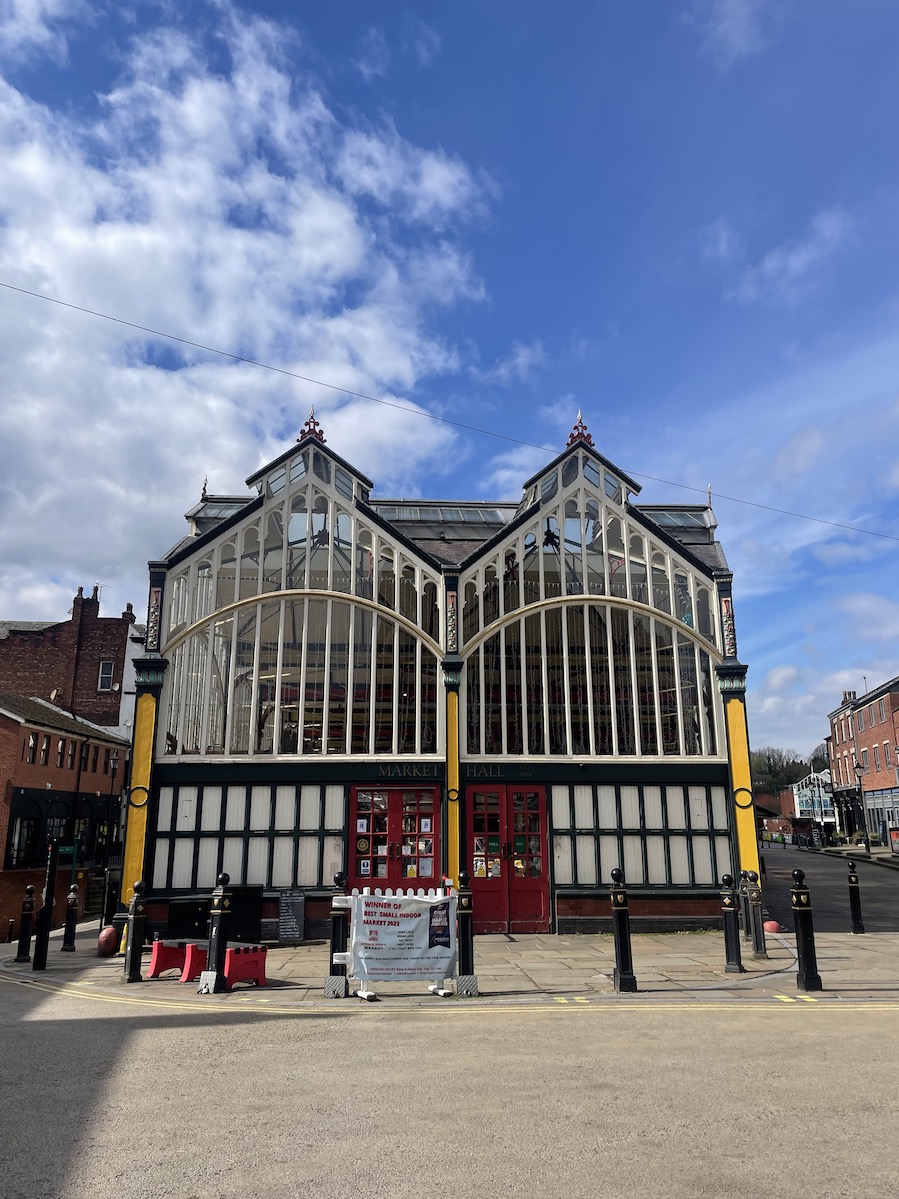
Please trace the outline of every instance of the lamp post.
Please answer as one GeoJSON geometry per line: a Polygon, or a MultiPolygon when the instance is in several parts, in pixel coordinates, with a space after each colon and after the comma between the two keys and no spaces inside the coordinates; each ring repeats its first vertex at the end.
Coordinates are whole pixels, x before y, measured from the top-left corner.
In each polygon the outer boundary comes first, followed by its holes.
{"type": "Polygon", "coordinates": [[[866,851],[870,856],[870,844],[865,807],[864,793],[862,784],[862,780],[864,773],[864,766],[857,760],[854,766],[854,771],[857,782],[857,796],[861,821],[861,827],[866,851]]]}

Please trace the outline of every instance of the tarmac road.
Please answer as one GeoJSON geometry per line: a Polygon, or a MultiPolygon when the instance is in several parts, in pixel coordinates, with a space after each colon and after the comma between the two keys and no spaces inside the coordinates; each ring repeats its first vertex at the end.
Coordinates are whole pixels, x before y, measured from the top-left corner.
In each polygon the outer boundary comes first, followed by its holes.
{"type": "MultiPolygon", "coordinates": [[[[799,851],[792,845],[781,847],[766,845],[763,852],[768,878],[763,884],[764,902],[770,914],[792,929],[790,893],[792,871],[798,868],[806,872],[805,885],[810,888],[815,932],[825,933],[846,933],[852,930],[848,891],[848,874],[847,859],[811,852],[799,851]]],[[[899,870],[887,868],[860,858],[855,858],[859,882],[863,921],[866,933],[899,932],[899,870]]]]}
{"type": "Polygon", "coordinates": [[[897,1140],[896,1027],[899,1004],[822,996],[780,1003],[719,998],[471,1010],[453,1002],[435,1009],[351,1006],[278,1013],[276,1006],[178,1007],[123,987],[121,997],[56,991],[30,979],[0,981],[0,1033],[3,1049],[2,1193],[5,1199],[326,1199],[424,1199],[428,1196],[533,1196],[539,1199],[699,1199],[705,1197],[885,1196],[894,1192],[897,1140]]]}

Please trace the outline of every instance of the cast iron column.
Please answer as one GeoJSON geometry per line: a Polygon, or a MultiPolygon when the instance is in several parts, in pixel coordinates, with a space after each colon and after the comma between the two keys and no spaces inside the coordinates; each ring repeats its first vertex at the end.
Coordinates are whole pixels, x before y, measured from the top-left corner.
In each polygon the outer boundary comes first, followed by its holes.
{"type": "Polygon", "coordinates": [[[456,993],[458,997],[473,998],[479,996],[478,980],[475,972],[472,893],[470,887],[470,874],[466,871],[461,871],[459,877],[460,885],[457,894],[457,915],[459,963],[456,993]]]}
{"type": "Polygon", "coordinates": [[[749,870],[741,870],[740,875],[739,891],[740,919],[743,940],[748,942],[752,939],[749,897],[749,870]]]}
{"type": "Polygon", "coordinates": [[[201,980],[201,992],[221,993],[227,991],[227,984],[225,976],[225,962],[227,947],[228,925],[231,909],[231,895],[226,889],[231,880],[229,874],[223,873],[218,876],[217,885],[212,894],[212,906],[210,917],[207,968],[201,980]],[[208,980],[205,976],[213,974],[214,978],[208,980]]]}
{"type": "Polygon", "coordinates": [[[349,943],[350,909],[336,902],[346,896],[347,875],[339,871],[334,877],[335,889],[333,893],[330,915],[331,926],[330,939],[329,975],[325,983],[325,998],[346,998],[349,992],[346,962],[336,960],[337,955],[346,955],[349,943]]]}
{"type": "Polygon", "coordinates": [[[78,886],[73,883],[70,888],[67,898],[67,906],[63,941],[60,951],[69,952],[75,952],[75,936],[77,916],[78,886]]]}
{"type": "Polygon", "coordinates": [[[856,864],[852,861],[848,861],[848,873],[850,907],[852,922],[852,934],[865,934],[865,929],[862,919],[860,896],[859,880],[856,870],[856,864]]]}
{"type": "Polygon", "coordinates": [[[737,911],[736,895],[734,887],[735,881],[733,875],[725,874],[722,878],[721,903],[726,959],[725,973],[744,973],[746,969],[742,966],[737,911]]]}
{"type": "Polygon", "coordinates": [[[143,897],[146,887],[143,881],[139,880],[134,883],[133,894],[129,907],[124,965],[124,982],[131,983],[143,981],[141,973],[142,955],[146,926],[146,904],[143,897]]]}
{"type": "Polygon", "coordinates": [[[823,986],[817,967],[812,915],[809,889],[804,884],[805,872],[798,869],[791,872],[795,884],[791,889],[791,904],[796,934],[798,964],[797,989],[804,992],[822,990],[823,986]]]}
{"type": "Polygon", "coordinates": [[[33,971],[46,970],[49,941],[52,919],[52,910],[54,905],[59,851],[59,843],[55,840],[49,845],[43,902],[36,919],[35,939],[32,966],[33,971]]]}
{"type": "Polygon", "coordinates": [[[20,930],[17,953],[15,962],[31,962],[30,952],[32,931],[34,918],[35,898],[36,889],[34,885],[28,885],[24,896],[20,921],[20,930]]]}
{"type": "Polygon", "coordinates": [[[613,984],[616,992],[632,993],[637,991],[637,982],[633,972],[628,900],[623,871],[618,867],[611,871],[612,884],[611,899],[614,943],[616,963],[613,975],[613,984]]]}
{"type": "Polygon", "coordinates": [[[753,949],[752,955],[754,959],[764,959],[768,957],[766,949],[762,913],[762,897],[758,874],[754,871],[750,871],[748,875],[748,893],[753,949]]]}

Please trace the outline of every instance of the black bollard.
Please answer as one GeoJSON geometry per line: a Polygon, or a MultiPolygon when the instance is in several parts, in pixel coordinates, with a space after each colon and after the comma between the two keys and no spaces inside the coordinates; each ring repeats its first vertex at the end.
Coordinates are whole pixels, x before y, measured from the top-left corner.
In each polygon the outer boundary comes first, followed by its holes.
{"type": "Polygon", "coordinates": [[[805,872],[798,869],[791,872],[795,884],[791,889],[791,905],[794,917],[797,947],[798,970],[797,977],[797,990],[805,992],[823,990],[823,984],[817,969],[813,924],[809,889],[804,886],[805,872]]]}
{"type": "Polygon", "coordinates": [[[335,961],[335,955],[345,955],[349,944],[350,909],[337,902],[346,896],[347,875],[341,871],[334,876],[335,889],[333,893],[330,915],[331,927],[329,965],[329,975],[325,983],[325,998],[346,998],[349,992],[346,963],[335,961]]]}
{"type": "Polygon", "coordinates": [[[465,870],[459,874],[459,887],[457,893],[457,915],[459,964],[456,991],[457,996],[463,998],[474,998],[479,994],[477,977],[475,971],[473,922],[473,902],[470,887],[470,875],[465,870]]]}
{"type": "Polygon", "coordinates": [[[750,907],[749,902],[749,875],[747,870],[742,870],[740,874],[739,891],[739,903],[740,921],[743,941],[748,941],[752,940],[750,907]]]}
{"type": "Polygon", "coordinates": [[[55,902],[55,893],[59,851],[59,843],[55,839],[48,848],[48,857],[42,906],[38,912],[35,924],[35,938],[32,965],[32,971],[46,970],[53,907],[55,902]]]}
{"type": "Polygon", "coordinates": [[[78,885],[73,883],[67,897],[67,905],[63,941],[60,951],[69,952],[75,952],[75,936],[77,916],[78,892],[78,885]]]}
{"type": "Polygon", "coordinates": [[[20,920],[20,930],[16,962],[30,962],[31,958],[30,952],[32,932],[34,917],[36,887],[30,884],[26,889],[20,920]]]}
{"type": "Polygon", "coordinates": [[[141,973],[142,955],[146,925],[146,903],[144,899],[145,883],[139,880],[134,883],[134,894],[129,907],[124,965],[124,982],[131,983],[143,981],[141,973]]]}
{"type": "Polygon", "coordinates": [[[732,875],[726,873],[722,878],[721,903],[726,959],[725,973],[744,973],[746,968],[742,967],[735,886],[735,881],[732,875]]]}
{"type": "Polygon", "coordinates": [[[613,984],[616,992],[632,993],[637,991],[637,982],[633,972],[628,901],[623,871],[618,867],[611,871],[612,885],[610,894],[611,900],[614,943],[616,964],[613,975],[613,984]]]}
{"type": "Polygon", "coordinates": [[[200,992],[213,993],[224,993],[227,989],[225,974],[225,962],[227,947],[229,921],[231,912],[231,896],[227,889],[231,877],[225,872],[218,876],[217,885],[212,894],[212,906],[210,916],[207,968],[201,981],[200,992]],[[205,975],[215,975],[207,980],[205,975]]]}
{"type": "Polygon", "coordinates": [[[14,918],[8,918],[8,933],[6,943],[11,945],[14,941],[14,935],[15,923],[14,918]]]}
{"type": "Polygon", "coordinates": [[[850,909],[852,921],[852,934],[865,934],[865,929],[862,920],[859,881],[854,861],[848,861],[848,867],[849,873],[848,877],[849,885],[850,909]]]}
{"type": "Polygon", "coordinates": [[[751,870],[748,874],[748,896],[750,908],[750,919],[753,947],[752,955],[754,959],[767,959],[762,910],[762,897],[758,874],[751,870]]]}

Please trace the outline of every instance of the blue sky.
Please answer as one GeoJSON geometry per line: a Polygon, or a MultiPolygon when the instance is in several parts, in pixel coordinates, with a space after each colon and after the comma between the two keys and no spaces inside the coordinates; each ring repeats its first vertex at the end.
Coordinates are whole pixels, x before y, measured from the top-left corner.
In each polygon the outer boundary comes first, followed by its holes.
{"type": "Polygon", "coordinates": [[[165,341],[0,286],[0,616],[57,619],[79,584],[102,583],[104,611],[146,607],[146,562],[175,542],[208,474],[210,491],[242,492],[244,478],[290,443],[313,403],[332,447],[375,479],[380,496],[516,498],[522,482],[560,449],[580,408],[601,452],[640,481],[644,502],[699,501],[711,482],[720,536],[733,569],[740,655],[749,664],[751,740],[808,752],[827,733],[825,717],[846,687],[861,691],[899,673],[897,574],[899,446],[899,172],[896,149],[898,15],[889,0],[684,0],[546,5],[528,0],[454,3],[118,3],[90,0],[0,0],[0,281],[396,403],[388,408],[165,341]],[[426,419],[427,412],[531,444],[523,445],[426,419]]]}

